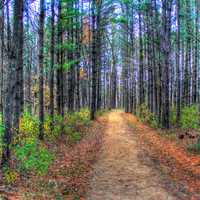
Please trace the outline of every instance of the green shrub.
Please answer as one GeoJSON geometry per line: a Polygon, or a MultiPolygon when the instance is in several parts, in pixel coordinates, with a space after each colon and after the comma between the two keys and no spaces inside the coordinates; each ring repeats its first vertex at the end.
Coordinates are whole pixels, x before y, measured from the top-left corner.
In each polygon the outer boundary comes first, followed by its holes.
{"type": "Polygon", "coordinates": [[[147,123],[151,126],[151,127],[156,128],[159,126],[158,123],[156,116],[155,117],[154,113],[151,113],[148,108],[144,103],[143,105],[139,106],[137,113],[138,116],[142,122],[147,123]]]}
{"type": "Polygon", "coordinates": [[[200,152],[200,143],[195,143],[197,144],[192,144],[188,146],[188,150],[192,152],[197,153],[199,154],[200,152]]]}
{"type": "Polygon", "coordinates": [[[88,109],[84,108],[85,109],[82,109],[78,112],[68,113],[65,115],[64,130],[65,134],[69,135],[68,136],[70,141],[74,143],[75,142],[77,142],[81,140],[81,135],[80,133],[82,128],[89,125],[90,123],[90,111],[88,109]]]}
{"type": "Polygon", "coordinates": [[[43,175],[47,173],[49,167],[52,162],[54,157],[46,148],[41,146],[38,144],[36,139],[30,139],[29,141],[23,142],[22,143],[22,144],[16,146],[15,152],[17,160],[19,161],[19,168],[22,170],[29,171],[33,171],[37,174],[39,175],[43,175]]]}
{"type": "Polygon", "coordinates": [[[82,109],[78,112],[68,113],[65,115],[65,126],[67,126],[66,130],[67,129],[69,128],[71,130],[75,131],[79,131],[80,126],[81,127],[88,126],[90,122],[90,113],[88,109],[82,109]]]}
{"type": "MultiPolygon", "coordinates": [[[[192,129],[199,130],[199,114],[197,105],[191,105],[193,106],[188,106],[184,107],[181,109],[180,122],[180,127],[184,129],[192,129]]],[[[176,108],[173,108],[170,113],[170,122],[172,125],[176,125],[176,108]]]]}
{"type": "Polygon", "coordinates": [[[82,109],[81,110],[77,112],[69,113],[65,116],[66,118],[66,124],[71,127],[75,129],[78,127],[83,126],[88,126],[90,122],[90,111],[87,109],[84,108],[82,109]]]}
{"type": "MultiPolygon", "coordinates": [[[[20,134],[18,139],[35,138],[37,138],[39,133],[39,118],[36,116],[32,115],[28,112],[24,112],[21,119],[20,118],[19,132],[20,134]]],[[[52,120],[49,114],[45,115],[44,124],[44,130],[45,138],[50,139],[54,139],[59,136],[62,130],[63,123],[63,119],[62,116],[58,115],[54,115],[54,118],[53,129],[51,132],[51,126],[52,120]]]]}
{"type": "Polygon", "coordinates": [[[198,107],[195,105],[191,106],[184,107],[181,111],[181,115],[180,124],[182,128],[187,129],[191,129],[189,128],[197,130],[199,129],[199,118],[198,107]]]}
{"type": "Polygon", "coordinates": [[[80,141],[81,139],[81,134],[78,132],[71,132],[69,135],[70,142],[75,143],[80,141]]]}
{"type": "Polygon", "coordinates": [[[19,130],[20,134],[24,137],[29,137],[36,138],[38,136],[39,132],[39,121],[38,117],[35,116],[30,114],[29,112],[25,111],[22,116],[20,120],[19,126],[19,130]]]}
{"type": "Polygon", "coordinates": [[[54,115],[53,130],[51,130],[51,126],[52,120],[50,116],[51,115],[46,115],[45,117],[44,126],[44,130],[45,138],[47,138],[51,140],[56,138],[61,134],[63,125],[63,117],[59,115],[54,115]]]}
{"type": "Polygon", "coordinates": [[[75,143],[75,142],[79,142],[80,141],[82,137],[81,138],[81,133],[77,131],[72,127],[68,126],[65,126],[64,129],[65,134],[68,136],[70,142],[75,143]]]}
{"type": "MultiPolygon", "coordinates": [[[[36,174],[41,175],[46,174],[50,165],[52,162],[54,157],[45,147],[40,144],[38,140],[39,128],[39,121],[38,117],[30,114],[29,112],[25,111],[22,116],[20,120],[19,129],[19,133],[14,135],[12,143],[12,149],[13,153],[18,161],[18,166],[20,170],[27,171],[34,171],[36,174]]],[[[78,112],[70,113],[71,114],[66,114],[65,118],[59,115],[54,115],[53,131],[51,131],[51,126],[52,120],[50,116],[48,115],[45,116],[44,126],[44,130],[45,138],[50,139],[54,139],[60,135],[63,130],[67,134],[71,142],[77,142],[81,140],[81,134],[80,132],[82,127],[88,126],[90,122],[90,111],[87,109],[82,109],[78,112]]],[[[4,131],[4,126],[0,124],[0,148],[2,145],[2,138],[4,131]]],[[[9,172],[6,175],[8,182],[12,182],[13,178],[9,172]]]]}
{"type": "Polygon", "coordinates": [[[82,108],[78,113],[78,116],[80,120],[79,123],[80,121],[82,125],[87,126],[90,124],[90,110],[86,108],[82,108]]]}

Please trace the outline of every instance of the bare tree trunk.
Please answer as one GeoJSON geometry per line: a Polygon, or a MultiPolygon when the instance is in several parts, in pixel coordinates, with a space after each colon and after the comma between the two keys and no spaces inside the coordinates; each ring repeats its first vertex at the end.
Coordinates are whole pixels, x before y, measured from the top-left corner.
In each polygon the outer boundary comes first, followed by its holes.
{"type": "MultiPolygon", "coordinates": [[[[75,95],[75,65],[73,64],[74,56],[74,51],[71,49],[69,49],[68,52],[68,62],[71,62],[70,67],[68,74],[68,109],[71,113],[72,112],[74,111],[75,95]]],[[[68,39],[71,44],[74,44],[74,30],[73,25],[74,21],[73,16],[70,16],[69,18],[69,22],[70,26],[68,28],[68,39]]],[[[72,10],[74,9],[74,3],[72,2],[70,2],[68,6],[69,8],[67,9],[72,10]]]]}
{"type": "Polygon", "coordinates": [[[43,66],[44,54],[43,56],[44,50],[44,29],[45,11],[45,4],[44,0],[40,0],[40,8],[39,25],[39,56],[38,54],[39,60],[39,118],[40,122],[39,129],[39,139],[43,140],[44,138],[44,126],[43,128],[44,122],[44,77],[43,66]]]}
{"type": "MultiPolygon", "coordinates": [[[[32,73],[33,55],[34,49],[32,47],[32,41],[30,40],[29,39],[26,43],[27,50],[25,50],[25,54],[26,52],[28,56],[27,58],[25,71],[24,84],[24,99],[26,106],[27,104],[27,109],[29,113],[32,113],[32,108],[33,104],[32,99],[32,73]]],[[[25,34],[24,35],[29,38],[30,28],[30,17],[28,5],[23,5],[25,6],[26,20],[26,29],[24,30],[25,34]]]]}
{"type": "Polygon", "coordinates": [[[91,119],[94,120],[95,118],[97,98],[96,88],[97,90],[96,84],[97,86],[97,65],[96,60],[97,56],[96,45],[96,24],[95,7],[96,1],[94,0],[92,0],[92,6],[91,10],[92,14],[92,91],[91,108],[91,119]]]}
{"type": "Polygon", "coordinates": [[[190,105],[191,101],[190,91],[191,83],[191,33],[192,29],[191,22],[191,14],[190,1],[188,0],[186,0],[186,32],[187,30],[186,45],[185,65],[184,76],[184,97],[183,95],[185,102],[184,100],[184,105],[190,105]]]}
{"type": "Polygon", "coordinates": [[[198,40],[199,34],[199,10],[200,4],[199,0],[195,0],[196,15],[195,22],[195,36],[194,53],[194,59],[193,64],[194,62],[193,71],[193,79],[192,96],[193,100],[192,101],[193,103],[197,103],[197,97],[198,97],[197,93],[198,77],[197,78],[198,72],[199,56],[199,44],[198,40]]]}
{"type": "MultiPolygon", "coordinates": [[[[57,52],[57,63],[58,67],[56,76],[57,84],[57,99],[56,97],[57,103],[57,109],[59,114],[63,116],[64,116],[64,84],[63,77],[64,79],[63,70],[63,50],[61,49],[60,51],[60,48],[57,52]]],[[[57,32],[57,44],[62,45],[63,43],[63,35],[62,18],[62,14],[61,16],[62,8],[61,1],[59,1],[58,8],[58,15],[57,32]]]]}
{"type": "MultiPolygon", "coordinates": [[[[5,47],[4,38],[5,40],[4,35],[5,37],[4,29],[5,27],[4,16],[5,18],[4,13],[4,4],[5,4],[4,0],[0,0],[0,46],[1,50],[0,55],[1,56],[0,59],[1,60],[0,65],[0,69],[1,73],[0,82],[0,111],[2,115],[3,116],[3,100],[4,92],[3,94],[4,90],[4,49],[5,47]]],[[[2,121],[3,119],[3,118],[2,116],[2,121]]]]}
{"type": "Polygon", "coordinates": [[[14,84],[16,88],[14,92],[14,111],[13,124],[15,129],[18,130],[20,116],[23,108],[24,101],[23,82],[23,14],[24,2],[23,0],[19,0],[15,2],[14,7],[14,16],[13,35],[13,40],[12,42],[16,51],[16,63],[15,80],[14,78],[15,82],[14,84]]]}
{"type": "MultiPolygon", "coordinates": [[[[139,16],[139,49],[140,47],[139,52],[139,105],[142,105],[145,101],[144,83],[144,65],[143,61],[144,57],[143,47],[142,30],[142,21],[141,12],[140,10],[138,14],[139,16]]],[[[141,4],[141,0],[138,0],[139,4],[141,4]]]]}
{"type": "Polygon", "coordinates": [[[75,5],[76,10],[78,13],[76,16],[76,29],[75,33],[76,45],[76,50],[75,59],[77,60],[76,69],[76,109],[79,110],[80,110],[81,105],[80,104],[80,64],[79,60],[81,55],[81,42],[80,38],[82,37],[83,32],[82,21],[83,23],[82,17],[80,20],[79,13],[79,0],[76,0],[75,5]],[[81,26],[79,31],[79,25],[81,19],[81,26]]]}
{"type": "Polygon", "coordinates": [[[176,7],[177,21],[177,25],[176,42],[176,48],[177,46],[176,55],[176,77],[177,89],[177,93],[176,97],[177,95],[176,106],[177,106],[176,109],[176,122],[178,126],[180,122],[181,103],[181,93],[180,89],[181,84],[180,73],[180,0],[176,0],[176,7]]]}
{"type": "Polygon", "coordinates": [[[5,133],[3,137],[3,141],[4,143],[2,153],[2,160],[1,164],[4,166],[9,165],[10,153],[10,146],[12,139],[13,131],[12,120],[13,122],[14,128],[18,127],[18,123],[17,125],[20,110],[16,110],[16,105],[21,105],[20,99],[17,99],[16,96],[19,95],[19,85],[16,85],[16,80],[21,80],[19,79],[15,79],[20,77],[21,73],[19,66],[18,66],[21,62],[22,50],[22,46],[18,43],[21,41],[21,37],[20,32],[21,34],[23,29],[22,27],[23,5],[23,1],[16,0],[14,3],[14,16],[13,27],[19,29],[13,31],[12,38],[11,37],[10,21],[9,14],[9,6],[8,2],[6,7],[7,11],[7,50],[8,66],[6,74],[5,93],[4,117],[5,133]],[[19,113],[14,113],[13,111],[17,111],[19,113]],[[16,36],[18,36],[17,40],[16,36]],[[14,115],[14,119],[13,121],[13,117],[14,115]]]}
{"type": "Polygon", "coordinates": [[[55,50],[54,51],[55,47],[55,0],[51,0],[51,59],[50,76],[49,86],[50,90],[50,108],[51,124],[51,131],[53,130],[54,118],[54,72],[55,50]]]}
{"type": "Polygon", "coordinates": [[[172,4],[172,0],[162,0],[162,19],[163,23],[162,32],[162,37],[161,48],[163,59],[162,79],[162,89],[163,93],[162,98],[163,98],[162,103],[162,126],[165,128],[169,128],[169,105],[170,107],[169,98],[169,73],[170,59],[171,41],[170,43],[171,25],[171,14],[172,4]]]}
{"type": "Polygon", "coordinates": [[[101,50],[102,42],[101,38],[103,33],[102,29],[101,20],[101,12],[102,0],[100,0],[97,5],[97,17],[96,21],[97,20],[96,24],[97,28],[96,26],[97,31],[95,32],[97,32],[96,43],[97,53],[96,51],[97,55],[97,109],[98,111],[101,107],[101,87],[102,89],[101,84],[102,84],[101,81],[101,64],[102,66],[101,59],[101,50]]]}

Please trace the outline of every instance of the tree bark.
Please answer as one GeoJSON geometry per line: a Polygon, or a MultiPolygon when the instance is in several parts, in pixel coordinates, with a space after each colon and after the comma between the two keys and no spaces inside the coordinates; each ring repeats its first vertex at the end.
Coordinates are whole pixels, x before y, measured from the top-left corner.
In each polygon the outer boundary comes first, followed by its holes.
{"type": "Polygon", "coordinates": [[[169,95],[169,73],[170,59],[171,43],[170,39],[171,29],[171,14],[172,4],[172,0],[162,0],[162,23],[163,21],[162,28],[162,40],[161,44],[162,60],[163,67],[162,72],[162,126],[165,128],[169,128],[170,124],[169,123],[169,114],[170,110],[169,95]]]}
{"type": "Polygon", "coordinates": [[[181,103],[181,87],[180,70],[180,0],[176,0],[176,10],[177,20],[177,24],[176,41],[176,49],[177,47],[176,54],[176,78],[177,88],[177,92],[176,99],[177,97],[176,104],[176,122],[178,126],[180,122],[181,103]]]}
{"type": "Polygon", "coordinates": [[[50,109],[51,125],[51,131],[53,130],[54,118],[54,70],[55,54],[55,23],[55,0],[51,0],[51,52],[50,75],[49,85],[50,93],[50,109]]]}
{"type": "Polygon", "coordinates": [[[97,65],[96,61],[97,57],[96,42],[96,20],[95,9],[96,1],[94,0],[92,0],[92,5],[91,9],[92,17],[92,91],[91,108],[91,120],[94,120],[95,118],[96,109],[97,105],[97,95],[96,91],[97,87],[96,88],[97,82],[97,65]]]}
{"type": "Polygon", "coordinates": [[[15,1],[14,8],[14,15],[13,34],[13,40],[12,42],[14,46],[16,53],[16,68],[14,81],[15,83],[14,84],[16,88],[14,92],[14,108],[13,125],[16,130],[18,130],[19,122],[20,117],[23,109],[24,99],[24,94],[23,89],[24,91],[23,84],[23,17],[24,1],[22,0],[17,0],[19,1],[15,1]]]}
{"type": "Polygon", "coordinates": [[[44,0],[40,0],[40,8],[39,25],[39,56],[38,54],[39,62],[39,122],[40,120],[39,129],[39,139],[42,140],[44,139],[44,70],[43,66],[44,56],[44,29],[45,11],[45,4],[44,0]]]}

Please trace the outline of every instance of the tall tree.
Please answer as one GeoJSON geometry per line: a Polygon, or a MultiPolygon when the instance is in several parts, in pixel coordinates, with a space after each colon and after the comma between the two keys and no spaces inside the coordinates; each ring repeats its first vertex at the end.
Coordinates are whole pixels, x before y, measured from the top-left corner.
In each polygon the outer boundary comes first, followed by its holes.
{"type": "Polygon", "coordinates": [[[199,22],[200,24],[199,15],[199,10],[200,4],[199,0],[195,0],[195,10],[196,14],[195,19],[195,36],[194,49],[194,53],[193,70],[193,76],[192,93],[192,101],[193,103],[197,103],[197,99],[198,95],[197,93],[198,85],[198,72],[199,56],[199,40],[198,42],[199,34],[199,22]]]}
{"type": "Polygon", "coordinates": [[[44,58],[44,31],[45,13],[45,2],[44,0],[40,0],[40,7],[39,24],[39,33],[38,31],[39,37],[39,56],[38,54],[39,62],[39,122],[40,120],[39,129],[39,139],[43,140],[44,138],[44,62],[43,64],[44,58]]]}
{"type": "Polygon", "coordinates": [[[50,103],[49,107],[50,109],[51,123],[51,129],[53,129],[54,112],[54,73],[55,51],[55,0],[51,0],[51,58],[50,75],[49,85],[50,91],[50,103]]]}
{"type": "Polygon", "coordinates": [[[15,78],[15,82],[14,84],[16,88],[14,91],[14,111],[13,124],[16,129],[18,129],[19,121],[23,108],[24,101],[24,97],[23,78],[23,31],[23,17],[24,1],[22,0],[18,0],[20,1],[16,1],[14,5],[14,16],[13,33],[13,37],[14,37],[12,42],[14,42],[14,47],[16,50],[16,55],[15,53],[16,59],[15,57],[16,63],[15,78]]]}
{"type": "Polygon", "coordinates": [[[97,67],[96,58],[97,54],[96,45],[96,14],[95,16],[96,1],[94,0],[92,0],[92,4],[91,8],[92,18],[92,54],[91,52],[92,58],[92,90],[91,107],[91,119],[93,120],[95,117],[97,98],[96,88],[97,80],[97,67]]]}
{"type": "Polygon", "coordinates": [[[5,131],[3,139],[4,143],[2,153],[2,165],[8,165],[10,157],[10,145],[12,140],[13,132],[13,128],[18,128],[19,122],[20,113],[22,108],[22,99],[21,93],[23,89],[23,86],[21,78],[23,77],[22,63],[23,45],[23,0],[14,0],[14,12],[13,29],[12,38],[11,35],[9,12],[9,5],[7,2],[7,51],[8,65],[6,75],[5,90],[4,119],[5,131]]]}
{"type": "Polygon", "coordinates": [[[59,114],[63,116],[64,114],[64,83],[63,66],[64,62],[63,57],[63,51],[62,47],[63,43],[63,30],[62,7],[61,1],[59,1],[58,4],[58,14],[57,31],[57,43],[59,47],[57,50],[56,56],[57,62],[58,67],[56,75],[57,93],[57,99],[56,97],[57,103],[57,110],[59,114]]]}
{"type": "Polygon", "coordinates": [[[96,40],[97,58],[97,89],[97,109],[98,111],[101,107],[101,75],[101,65],[102,65],[101,61],[102,37],[103,31],[102,22],[101,17],[102,19],[102,0],[98,0],[96,4],[97,9],[96,24],[96,31],[97,37],[96,35],[96,40]]]}
{"type": "Polygon", "coordinates": [[[70,13],[68,21],[69,24],[68,29],[68,42],[72,47],[68,49],[68,62],[70,66],[70,68],[68,74],[69,78],[68,79],[68,109],[71,113],[72,112],[74,111],[75,101],[75,69],[74,60],[75,56],[74,51],[73,45],[74,47],[75,42],[74,41],[75,37],[74,30],[74,23],[75,25],[74,18],[74,13],[73,15],[74,9],[74,2],[72,1],[71,0],[68,4],[68,12],[70,13]]]}
{"type": "Polygon", "coordinates": [[[185,61],[184,72],[183,95],[184,105],[189,106],[191,102],[191,96],[190,92],[191,82],[191,54],[192,40],[191,35],[193,31],[192,30],[193,28],[191,23],[192,19],[191,14],[191,4],[190,0],[186,0],[186,7],[185,12],[186,18],[185,16],[186,24],[186,46],[185,61]]]}
{"type": "Polygon", "coordinates": [[[178,125],[180,122],[181,103],[181,85],[180,68],[180,0],[176,0],[176,11],[177,23],[176,40],[176,49],[177,47],[176,54],[176,82],[177,86],[176,103],[176,121],[178,125]]]}
{"type": "Polygon", "coordinates": [[[5,31],[4,33],[5,24],[4,17],[5,19],[5,14],[4,10],[5,6],[4,4],[5,4],[4,0],[1,0],[0,3],[0,31],[1,29],[0,34],[0,49],[1,47],[0,58],[1,62],[0,63],[0,69],[1,73],[0,82],[0,92],[1,96],[0,101],[0,112],[3,113],[3,96],[4,96],[3,92],[3,88],[4,82],[3,84],[4,78],[4,53],[5,53],[4,51],[5,45],[4,41],[5,37],[5,31]]]}
{"type": "Polygon", "coordinates": [[[144,83],[144,63],[143,59],[144,57],[143,46],[142,29],[142,7],[141,2],[142,1],[138,0],[139,6],[138,16],[139,20],[139,104],[141,105],[145,102],[145,98],[144,83]]]}
{"type": "Polygon", "coordinates": [[[165,128],[169,128],[169,114],[170,110],[169,95],[169,70],[170,62],[171,42],[170,38],[171,32],[171,20],[172,4],[172,0],[162,0],[162,40],[161,44],[162,60],[163,67],[162,70],[162,126],[165,128]]]}

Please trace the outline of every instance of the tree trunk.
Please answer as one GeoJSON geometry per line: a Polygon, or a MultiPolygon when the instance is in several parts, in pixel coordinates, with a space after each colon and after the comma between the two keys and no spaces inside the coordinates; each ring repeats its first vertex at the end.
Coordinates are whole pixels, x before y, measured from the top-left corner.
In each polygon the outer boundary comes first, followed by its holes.
{"type": "Polygon", "coordinates": [[[55,50],[54,52],[55,46],[55,0],[51,0],[51,52],[50,75],[49,87],[50,91],[50,109],[51,125],[51,131],[53,130],[54,118],[54,66],[55,50]]]}
{"type": "Polygon", "coordinates": [[[39,139],[43,140],[44,138],[44,126],[43,128],[44,122],[44,76],[43,78],[44,74],[43,64],[44,56],[44,27],[45,13],[45,9],[44,0],[40,0],[40,8],[39,25],[39,61],[39,122],[40,120],[39,129],[39,139]]]}
{"type": "Polygon", "coordinates": [[[192,92],[192,96],[193,100],[192,101],[193,103],[197,103],[197,96],[198,98],[197,91],[198,80],[197,75],[198,71],[199,57],[199,43],[198,39],[199,35],[199,21],[200,23],[199,16],[199,10],[200,4],[199,0],[195,0],[196,17],[195,20],[195,34],[194,51],[194,60],[193,64],[194,62],[193,71],[193,77],[192,92]]]}
{"type": "MultiPolygon", "coordinates": [[[[145,99],[144,86],[144,65],[143,60],[144,56],[143,47],[142,30],[142,22],[141,9],[138,14],[139,16],[139,105],[141,105],[145,103],[145,99]]],[[[139,4],[141,4],[141,0],[138,0],[139,4]]]]}
{"type": "Polygon", "coordinates": [[[94,120],[95,118],[97,99],[97,95],[96,91],[97,87],[97,63],[96,61],[97,57],[96,40],[96,24],[95,7],[96,1],[94,0],[92,0],[92,6],[91,10],[92,14],[92,91],[91,108],[91,119],[94,120]]]}
{"type": "Polygon", "coordinates": [[[176,42],[176,49],[177,47],[176,54],[176,78],[177,88],[177,92],[176,99],[177,97],[176,104],[176,122],[178,126],[180,122],[181,103],[181,93],[180,88],[181,84],[180,71],[180,0],[176,0],[176,7],[177,21],[177,25],[176,42]]]}
{"type": "Polygon", "coordinates": [[[161,50],[163,59],[162,80],[162,125],[165,128],[169,128],[169,114],[170,110],[169,95],[169,75],[170,57],[171,43],[170,39],[171,29],[171,14],[172,4],[172,0],[163,0],[162,3],[162,22],[163,20],[162,29],[162,35],[161,50]]]}
{"type": "Polygon", "coordinates": [[[23,15],[24,1],[22,0],[17,0],[19,1],[15,1],[14,8],[14,15],[13,34],[13,40],[12,42],[14,46],[16,53],[16,66],[14,82],[15,88],[16,88],[14,92],[14,107],[13,114],[14,112],[13,121],[13,125],[16,130],[18,130],[20,116],[23,109],[24,100],[23,83],[23,15]]]}
{"type": "MultiPolygon", "coordinates": [[[[5,36],[4,30],[5,26],[4,17],[5,17],[4,12],[4,4],[5,4],[4,0],[0,0],[0,49],[1,47],[0,58],[1,62],[0,63],[0,69],[1,73],[0,82],[0,111],[2,115],[3,116],[3,104],[4,88],[4,55],[5,51],[4,53],[5,44],[4,42],[5,36]]],[[[3,117],[2,118],[3,121],[3,117]]]]}

